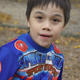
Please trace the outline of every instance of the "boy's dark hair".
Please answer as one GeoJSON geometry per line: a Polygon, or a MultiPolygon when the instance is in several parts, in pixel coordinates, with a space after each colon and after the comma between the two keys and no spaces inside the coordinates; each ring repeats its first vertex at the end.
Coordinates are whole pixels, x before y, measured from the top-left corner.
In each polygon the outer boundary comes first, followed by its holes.
{"type": "Polygon", "coordinates": [[[54,2],[58,8],[59,7],[63,10],[64,14],[65,21],[64,25],[66,25],[68,22],[70,18],[70,13],[71,5],[70,0],[28,0],[27,2],[27,6],[26,15],[28,19],[29,20],[31,12],[34,7],[38,7],[38,6],[42,8],[43,6],[47,6],[51,1],[52,5],[54,5],[54,2]]]}

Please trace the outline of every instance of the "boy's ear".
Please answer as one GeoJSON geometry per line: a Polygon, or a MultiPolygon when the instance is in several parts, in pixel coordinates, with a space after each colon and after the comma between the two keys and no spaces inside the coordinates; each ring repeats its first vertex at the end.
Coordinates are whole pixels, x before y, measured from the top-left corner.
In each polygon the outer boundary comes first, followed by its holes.
{"type": "Polygon", "coordinates": [[[62,32],[64,30],[65,26],[64,25],[61,31],[62,32]]]}
{"type": "Polygon", "coordinates": [[[30,27],[29,20],[26,15],[27,23],[28,27],[30,27]]]}

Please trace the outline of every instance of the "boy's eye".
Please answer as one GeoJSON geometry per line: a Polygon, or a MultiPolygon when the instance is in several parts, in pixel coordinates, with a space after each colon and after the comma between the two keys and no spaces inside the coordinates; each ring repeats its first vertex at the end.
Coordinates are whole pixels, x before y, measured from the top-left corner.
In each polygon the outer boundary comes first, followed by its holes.
{"type": "Polygon", "coordinates": [[[59,20],[57,19],[53,19],[54,22],[59,22],[59,20]]]}
{"type": "Polygon", "coordinates": [[[39,17],[35,17],[38,19],[43,19],[41,16],[37,16],[39,17]]]}

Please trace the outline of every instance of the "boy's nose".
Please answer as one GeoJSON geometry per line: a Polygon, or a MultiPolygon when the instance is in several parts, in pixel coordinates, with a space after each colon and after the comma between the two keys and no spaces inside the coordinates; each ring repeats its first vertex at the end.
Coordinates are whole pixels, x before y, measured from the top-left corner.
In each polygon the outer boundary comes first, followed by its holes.
{"type": "Polygon", "coordinates": [[[50,31],[51,30],[51,26],[49,21],[46,21],[43,26],[42,29],[45,30],[50,31]]]}

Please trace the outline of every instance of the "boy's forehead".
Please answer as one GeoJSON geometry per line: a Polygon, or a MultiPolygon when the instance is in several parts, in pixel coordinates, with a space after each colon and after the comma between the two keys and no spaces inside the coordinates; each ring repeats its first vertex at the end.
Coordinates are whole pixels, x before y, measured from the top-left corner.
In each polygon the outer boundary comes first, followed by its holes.
{"type": "Polygon", "coordinates": [[[56,10],[60,11],[64,11],[58,6],[57,7],[55,3],[54,5],[51,3],[47,4],[49,5],[46,5],[42,6],[44,5],[34,7],[32,10],[33,11],[34,10],[35,11],[39,11],[37,10],[42,11],[40,10],[45,11],[47,10],[50,11],[48,10],[55,11],[53,10],[58,11],[56,10]]]}
{"type": "Polygon", "coordinates": [[[31,13],[32,15],[39,14],[49,16],[47,17],[56,16],[62,18],[64,18],[64,14],[62,9],[58,7],[54,4],[55,5],[50,4],[47,6],[43,6],[43,8],[39,7],[35,7],[32,11],[31,13]]]}
{"type": "Polygon", "coordinates": [[[59,5],[58,7],[54,2],[54,4],[50,3],[49,4],[37,6],[36,6],[31,10],[36,9],[40,9],[44,10],[48,8],[49,7],[53,8],[55,6],[57,8],[61,9],[59,5]]]}

